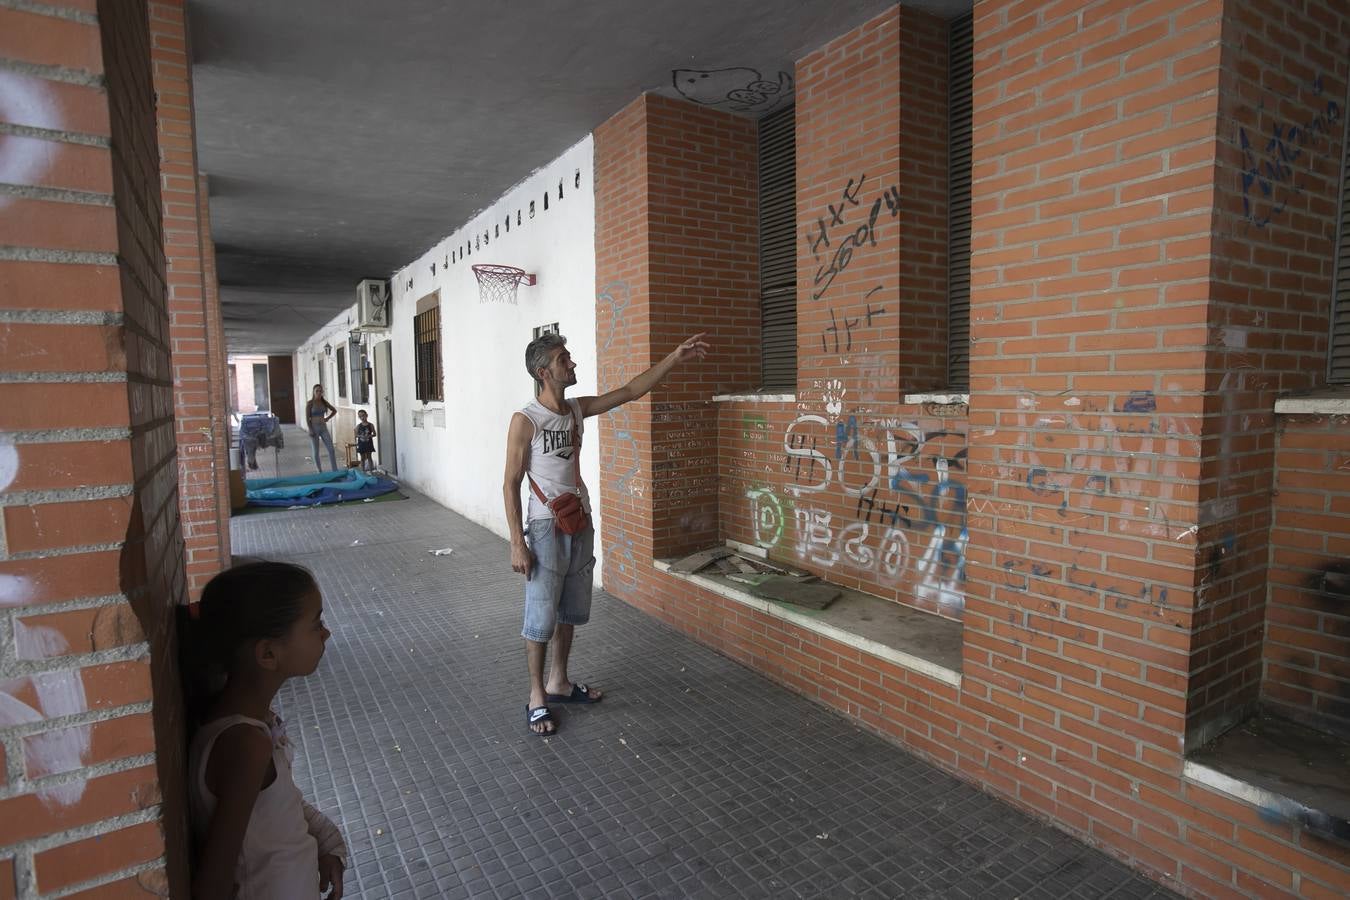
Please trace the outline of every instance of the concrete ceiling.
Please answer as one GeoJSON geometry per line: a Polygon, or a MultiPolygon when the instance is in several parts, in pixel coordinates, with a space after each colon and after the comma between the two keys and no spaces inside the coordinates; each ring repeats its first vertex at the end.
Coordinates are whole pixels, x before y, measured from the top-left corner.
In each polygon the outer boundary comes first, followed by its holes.
{"type": "MultiPolygon", "coordinates": [[[[363,277],[387,277],[488,205],[531,172],[555,158],[645,90],[676,96],[675,70],[719,70],[685,87],[692,99],[755,116],[788,101],[794,60],[895,4],[893,0],[798,0],[780,5],[730,0],[685,0],[669,3],[593,0],[189,0],[199,162],[207,181],[229,352],[289,352],[355,299],[354,285],[363,277]]],[[[948,16],[970,8],[970,0],[919,0],[913,4],[948,16]]]]}

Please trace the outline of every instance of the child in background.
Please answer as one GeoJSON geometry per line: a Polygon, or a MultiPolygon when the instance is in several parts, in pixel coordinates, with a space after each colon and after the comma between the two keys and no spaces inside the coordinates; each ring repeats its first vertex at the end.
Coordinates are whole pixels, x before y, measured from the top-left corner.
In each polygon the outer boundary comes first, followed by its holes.
{"type": "Polygon", "coordinates": [[[185,622],[183,649],[186,694],[195,730],[189,755],[189,804],[199,855],[191,893],[196,900],[316,900],[323,895],[340,900],[347,852],[341,835],[332,822],[304,801],[291,776],[292,749],[271,703],[285,680],[314,673],[330,634],[322,622],[322,599],[313,575],[302,567],[282,562],[257,561],[234,566],[216,575],[204,589],[194,617],[185,622]]]}
{"type": "Polygon", "coordinates": [[[375,467],[372,458],[375,449],[374,442],[376,435],[376,430],[368,421],[368,416],[365,410],[358,411],[359,422],[355,427],[356,449],[360,459],[362,472],[373,471],[375,467]]]}

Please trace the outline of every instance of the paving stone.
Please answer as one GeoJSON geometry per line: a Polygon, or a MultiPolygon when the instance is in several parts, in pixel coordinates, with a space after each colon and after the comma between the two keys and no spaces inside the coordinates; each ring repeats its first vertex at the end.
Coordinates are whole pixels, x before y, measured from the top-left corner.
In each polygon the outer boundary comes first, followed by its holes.
{"type": "Polygon", "coordinates": [[[1106,856],[1019,812],[597,590],[591,624],[577,630],[571,674],[608,692],[601,705],[554,707],[561,731],[546,740],[527,734],[524,722],[526,691],[520,623],[523,581],[510,570],[507,544],[488,531],[407,489],[408,500],[250,515],[231,520],[234,553],[294,560],[316,571],[333,637],[316,675],[288,683],[277,700],[296,749],[296,776],[302,790],[342,826],[353,857],[344,895],[352,900],[400,897],[491,898],[1008,897],[1170,897],[1175,896],[1106,856]],[[455,553],[436,558],[427,551],[448,546],[455,553]]]}

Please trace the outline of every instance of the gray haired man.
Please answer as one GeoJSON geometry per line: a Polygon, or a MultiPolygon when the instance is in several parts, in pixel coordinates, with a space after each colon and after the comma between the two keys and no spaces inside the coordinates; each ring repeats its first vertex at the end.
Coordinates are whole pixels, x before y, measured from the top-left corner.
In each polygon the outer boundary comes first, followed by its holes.
{"type": "Polygon", "coordinates": [[[604,394],[567,400],[565,390],[576,383],[576,366],[561,334],[545,334],[528,344],[525,354],[526,368],[535,382],[535,398],[512,416],[508,434],[503,496],[511,542],[511,566],[527,577],[523,631],[530,682],[526,721],[530,732],[543,737],[557,732],[547,703],[596,703],[603,697],[600,690],[569,680],[567,667],[575,626],[589,621],[594,561],[594,531],[588,520],[576,533],[564,533],[555,520],[556,501],[565,494],[575,494],[588,518],[591,501],[579,475],[579,454],[584,420],[646,395],[681,362],[704,359],[711,348],[701,332],[680,344],[660,362],[621,387],[604,394]],[[529,513],[522,523],[521,481],[530,479],[529,513]],[[554,649],[548,680],[544,680],[544,661],[550,638],[554,649]]]}

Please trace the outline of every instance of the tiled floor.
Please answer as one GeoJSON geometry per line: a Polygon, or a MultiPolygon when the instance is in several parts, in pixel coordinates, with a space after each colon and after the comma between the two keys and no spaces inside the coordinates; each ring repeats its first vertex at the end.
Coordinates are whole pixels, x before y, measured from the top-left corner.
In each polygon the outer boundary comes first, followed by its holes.
{"type": "MultiPolygon", "coordinates": [[[[609,692],[600,706],[559,708],[560,733],[545,740],[525,732],[526,681],[520,629],[522,582],[509,568],[506,544],[491,533],[414,493],[410,500],[252,515],[233,520],[234,552],[292,559],[315,569],[323,586],[332,641],[316,675],[285,687],[279,701],[297,749],[297,776],[306,795],[344,828],[352,854],[348,898],[669,897],[780,897],[1135,898],[1172,896],[1128,868],[974,789],[599,592],[590,625],[578,630],[572,674],[609,692]],[[438,558],[428,551],[446,547],[455,552],[438,558]]],[[[289,441],[283,470],[300,470],[307,446],[298,433],[289,441]]]]}

